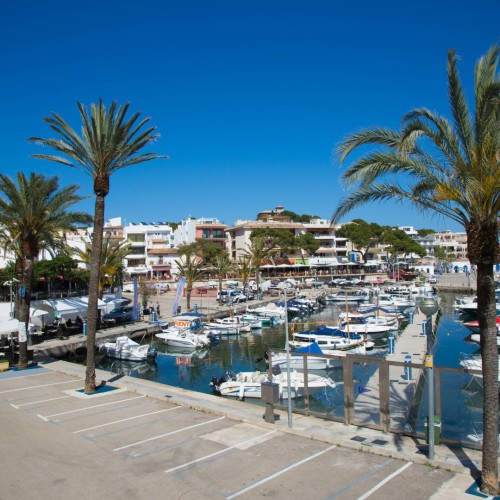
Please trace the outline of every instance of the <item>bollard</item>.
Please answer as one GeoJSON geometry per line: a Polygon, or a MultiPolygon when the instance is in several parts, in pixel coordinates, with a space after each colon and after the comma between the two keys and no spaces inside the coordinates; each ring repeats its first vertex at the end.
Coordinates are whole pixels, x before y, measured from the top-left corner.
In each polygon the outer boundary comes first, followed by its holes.
{"type": "Polygon", "coordinates": [[[390,333],[389,332],[388,339],[388,344],[389,354],[394,354],[395,352],[395,338],[394,334],[390,333]]]}
{"type": "Polygon", "coordinates": [[[83,335],[86,336],[87,336],[87,323],[85,320],[83,323],[83,335]]]}
{"type": "Polygon", "coordinates": [[[410,311],[408,314],[409,320],[409,324],[413,324],[414,315],[414,311],[410,311]]]}
{"type": "MultiPolygon", "coordinates": [[[[405,366],[404,368],[404,372],[405,380],[410,381],[412,378],[412,367],[410,366],[405,366]]],[[[404,361],[404,363],[406,363],[410,364],[411,362],[411,355],[406,355],[404,361]]]]}
{"type": "Polygon", "coordinates": [[[194,304],[193,309],[194,314],[197,314],[198,312],[198,305],[196,304],[194,304]]]}

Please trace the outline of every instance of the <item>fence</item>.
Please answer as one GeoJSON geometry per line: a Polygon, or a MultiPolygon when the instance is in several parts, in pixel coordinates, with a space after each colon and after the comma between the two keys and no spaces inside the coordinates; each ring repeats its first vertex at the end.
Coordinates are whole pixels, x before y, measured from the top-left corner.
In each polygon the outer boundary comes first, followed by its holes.
{"type": "MultiPolygon", "coordinates": [[[[304,380],[308,379],[308,359],[311,355],[317,358],[326,358],[337,365],[341,363],[341,367],[329,370],[328,375],[337,383],[334,391],[311,399],[306,385],[303,401],[294,401],[294,412],[300,413],[367,428],[425,439],[427,410],[426,371],[424,364],[393,361],[371,356],[357,355],[338,356],[301,353],[303,361],[304,380]]],[[[481,371],[434,366],[435,392],[435,413],[441,426],[441,442],[464,445],[473,448],[481,445],[482,399],[481,371]]],[[[282,405],[276,405],[283,410],[287,408],[282,405]]]]}

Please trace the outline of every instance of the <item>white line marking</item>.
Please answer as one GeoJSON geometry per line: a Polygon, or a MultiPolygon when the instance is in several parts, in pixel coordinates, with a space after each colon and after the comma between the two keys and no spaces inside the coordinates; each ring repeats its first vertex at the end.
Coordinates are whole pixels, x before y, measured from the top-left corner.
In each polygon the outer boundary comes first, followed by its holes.
{"type": "Polygon", "coordinates": [[[263,435],[252,438],[244,441],[232,446],[226,448],[205,456],[172,468],[165,471],[165,473],[169,473],[196,463],[213,457],[231,450],[248,443],[254,441],[256,441],[276,432],[278,432],[275,430],[268,432],[263,435]]]}
{"type": "Polygon", "coordinates": [[[80,382],[85,379],[75,379],[75,380],[60,382],[53,383],[34,386],[32,386],[21,388],[8,390],[4,391],[0,391],[0,395],[1,394],[20,391],[38,388],[64,384],[79,382],[80,382]]]}
{"type": "Polygon", "coordinates": [[[122,400],[95,405],[83,408],[68,411],[50,415],[44,417],[48,419],[52,417],[64,415],[79,412],[88,410],[104,406],[112,405],[137,399],[140,399],[146,397],[146,395],[141,395],[143,396],[139,396],[122,400]]]}
{"type": "Polygon", "coordinates": [[[263,479],[233,494],[227,497],[226,496],[227,500],[233,499],[279,476],[317,457],[322,455],[335,448],[336,448],[336,445],[333,445],[328,448],[308,457],[293,464],[263,479]]]}
{"type": "Polygon", "coordinates": [[[35,404],[48,402],[51,401],[67,398],[72,397],[70,396],[63,396],[61,397],[51,398],[49,399],[32,402],[15,405],[16,404],[11,403],[11,406],[17,409],[18,409],[21,407],[35,404]]]}
{"type": "Polygon", "coordinates": [[[45,375],[54,374],[54,372],[46,372],[42,373],[27,375],[23,375],[21,376],[4,378],[0,379],[0,383],[2,381],[9,381],[21,379],[30,377],[41,376],[45,375]]]}
{"type": "Polygon", "coordinates": [[[177,406],[167,409],[157,411],[145,414],[135,416],[103,424],[79,430],[73,432],[74,434],[88,431],[124,422],[132,420],[139,418],[156,414],[165,412],[182,408],[182,404],[181,406],[177,406]]]}
{"type": "Polygon", "coordinates": [[[164,434],[133,443],[114,449],[113,451],[118,451],[148,442],[165,437],[181,432],[201,426],[209,424],[225,418],[225,416],[197,424],[164,434]]]}
{"type": "Polygon", "coordinates": [[[408,462],[403,466],[390,475],[388,476],[382,481],[376,485],[366,493],[360,497],[359,496],[358,500],[364,500],[392,479],[398,475],[412,465],[412,462],[408,462]]]}

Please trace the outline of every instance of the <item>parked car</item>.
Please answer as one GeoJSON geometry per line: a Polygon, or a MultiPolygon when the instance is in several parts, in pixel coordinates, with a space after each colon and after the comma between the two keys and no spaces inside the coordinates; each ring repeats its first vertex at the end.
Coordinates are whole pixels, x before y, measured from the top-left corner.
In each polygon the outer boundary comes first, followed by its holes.
{"type": "Polygon", "coordinates": [[[128,306],[126,307],[122,307],[116,308],[107,313],[102,316],[103,321],[110,320],[116,320],[117,324],[119,322],[133,321],[133,306],[128,306]]]}
{"type": "MultiPolygon", "coordinates": [[[[226,303],[238,303],[243,302],[247,300],[247,296],[243,294],[240,290],[235,290],[233,289],[229,290],[225,289],[227,290],[222,290],[222,301],[226,303]]],[[[217,296],[217,300],[220,300],[220,295],[218,291],[217,296]]]]}
{"type": "Polygon", "coordinates": [[[429,284],[436,284],[438,280],[439,279],[435,276],[430,276],[428,280],[429,284]]]}
{"type": "Polygon", "coordinates": [[[133,293],[134,291],[134,284],[132,283],[125,283],[124,285],[123,283],[122,291],[128,293],[133,293]]]}

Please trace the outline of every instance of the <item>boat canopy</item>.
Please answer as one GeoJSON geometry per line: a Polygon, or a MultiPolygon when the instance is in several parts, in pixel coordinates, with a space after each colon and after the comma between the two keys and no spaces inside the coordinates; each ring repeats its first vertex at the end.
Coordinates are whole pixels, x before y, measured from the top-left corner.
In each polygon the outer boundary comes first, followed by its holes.
{"type": "Polygon", "coordinates": [[[304,352],[316,354],[324,354],[317,342],[313,342],[308,346],[294,349],[294,352],[304,352]]]}

